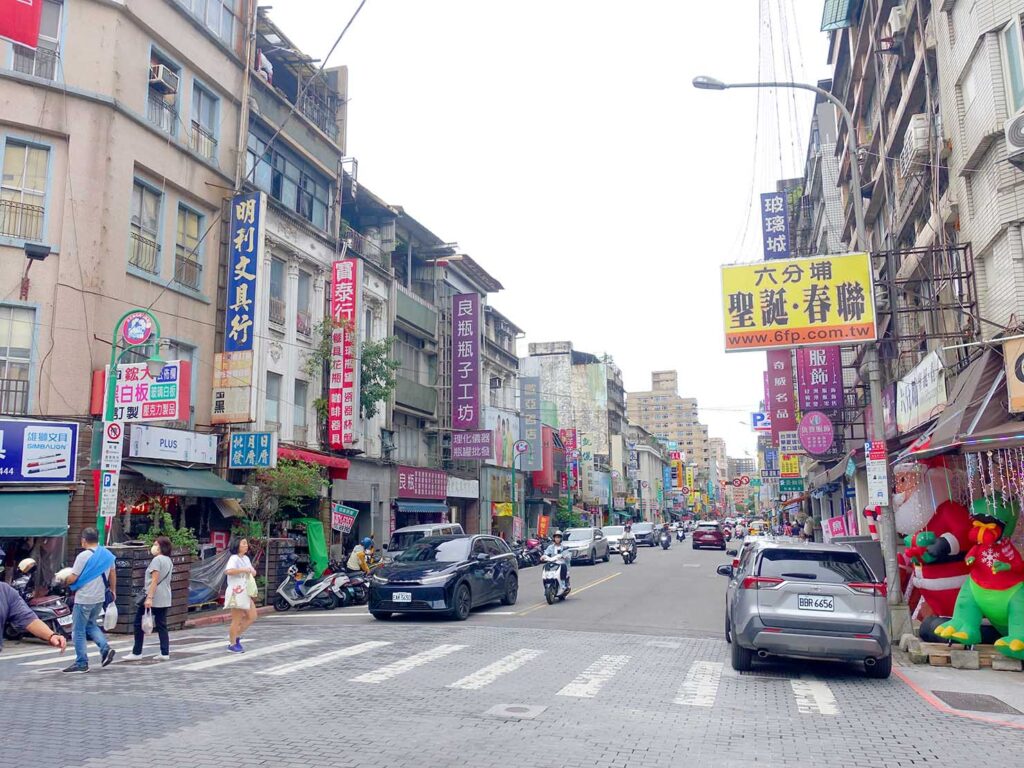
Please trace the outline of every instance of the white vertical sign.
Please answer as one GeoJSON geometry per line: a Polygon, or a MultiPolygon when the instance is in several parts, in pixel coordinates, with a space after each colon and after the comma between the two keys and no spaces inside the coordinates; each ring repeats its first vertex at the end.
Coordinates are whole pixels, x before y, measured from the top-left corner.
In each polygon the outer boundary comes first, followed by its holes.
{"type": "Polygon", "coordinates": [[[117,421],[103,422],[103,442],[101,456],[100,516],[106,518],[115,516],[117,512],[117,502],[119,479],[119,473],[121,468],[124,438],[124,423],[117,421]]]}

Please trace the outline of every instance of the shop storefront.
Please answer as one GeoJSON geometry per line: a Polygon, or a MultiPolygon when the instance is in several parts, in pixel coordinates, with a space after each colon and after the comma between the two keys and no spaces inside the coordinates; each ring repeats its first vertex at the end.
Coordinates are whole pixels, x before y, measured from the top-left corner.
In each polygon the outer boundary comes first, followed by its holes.
{"type": "Polygon", "coordinates": [[[76,475],[79,458],[79,423],[2,419],[0,423],[0,547],[3,551],[0,577],[9,581],[19,560],[28,557],[35,559],[40,569],[40,583],[48,583],[63,564],[65,556],[65,539],[68,529],[69,506],[72,495],[77,490],[76,475]]]}
{"type": "Polygon", "coordinates": [[[475,479],[469,479],[452,476],[447,477],[447,500],[450,512],[449,521],[455,523],[459,523],[467,533],[478,533],[480,528],[479,499],[479,481],[475,479]]]}
{"type": "Polygon", "coordinates": [[[392,505],[392,518],[391,531],[414,525],[447,522],[450,512],[447,501],[448,479],[447,475],[443,470],[399,465],[396,469],[396,474],[394,487],[396,496],[392,505]]]}
{"type": "Polygon", "coordinates": [[[332,482],[331,500],[359,511],[351,532],[345,536],[346,550],[363,538],[372,536],[378,543],[387,542],[391,532],[391,508],[387,500],[393,498],[394,469],[375,461],[356,458],[352,459],[345,480],[337,479],[332,482]]]}
{"type": "Polygon", "coordinates": [[[515,472],[516,483],[515,502],[513,504],[512,481],[512,470],[488,466],[482,468],[480,493],[481,505],[481,524],[486,519],[490,529],[482,532],[505,537],[508,541],[514,540],[517,531],[525,534],[525,523],[522,510],[526,504],[524,473],[515,472]]]}

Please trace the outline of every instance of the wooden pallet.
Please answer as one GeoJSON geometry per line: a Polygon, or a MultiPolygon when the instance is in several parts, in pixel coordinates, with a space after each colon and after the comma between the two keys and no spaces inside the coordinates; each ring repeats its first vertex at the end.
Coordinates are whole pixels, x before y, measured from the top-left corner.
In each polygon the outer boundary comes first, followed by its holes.
{"type": "Polygon", "coordinates": [[[951,652],[961,650],[973,650],[979,653],[979,663],[982,668],[991,667],[993,657],[1002,656],[992,644],[980,644],[969,648],[956,643],[949,645],[945,643],[920,642],[921,652],[927,654],[931,666],[951,666],[951,652]]]}

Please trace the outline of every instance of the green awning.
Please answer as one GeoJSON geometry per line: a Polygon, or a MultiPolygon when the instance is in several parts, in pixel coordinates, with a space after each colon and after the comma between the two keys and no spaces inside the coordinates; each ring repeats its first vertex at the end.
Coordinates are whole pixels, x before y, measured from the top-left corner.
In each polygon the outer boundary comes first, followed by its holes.
{"type": "Polygon", "coordinates": [[[168,495],[214,498],[242,498],[244,493],[209,470],[201,469],[186,469],[177,467],[130,462],[125,462],[124,467],[142,475],[149,480],[162,485],[168,495]]]}
{"type": "Polygon", "coordinates": [[[14,493],[0,493],[0,537],[64,536],[68,529],[68,520],[69,492],[16,492],[14,493]]]}

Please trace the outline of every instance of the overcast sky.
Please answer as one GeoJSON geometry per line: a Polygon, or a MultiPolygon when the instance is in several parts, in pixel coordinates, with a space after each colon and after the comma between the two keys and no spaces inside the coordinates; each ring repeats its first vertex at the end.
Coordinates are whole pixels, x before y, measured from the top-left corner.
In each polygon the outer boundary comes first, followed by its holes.
{"type": "MultiPolygon", "coordinates": [[[[369,0],[328,64],[350,66],[349,153],[359,159],[359,181],[392,204],[400,204],[446,241],[455,241],[506,286],[490,302],[526,330],[526,341],[570,340],[582,351],[611,354],[623,370],[627,390],[649,389],[650,370],[679,369],[681,394],[697,397],[711,435],[726,438],[730,456],[753,451],[755,440],[746,424],[762,393],[763,353],[724,354],[718,265],[762,258],[753,194],[773,188],[775,179],[802,175],[812,96],[806,93],[755,91],[699,92],[689,84],[696,74],[737,81],[792,77],[808,81],[828,76],[826,34],[819,32],[822,0],[759,0],[717,0],[713,3],[672,0],[369,0]]],[[[294,0],[272,3],[271,17],[304,53],[322,59],[357,5],[357,0],[294,0]]]]}

